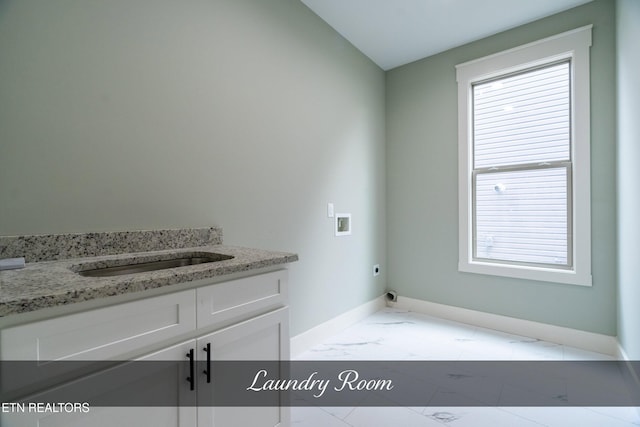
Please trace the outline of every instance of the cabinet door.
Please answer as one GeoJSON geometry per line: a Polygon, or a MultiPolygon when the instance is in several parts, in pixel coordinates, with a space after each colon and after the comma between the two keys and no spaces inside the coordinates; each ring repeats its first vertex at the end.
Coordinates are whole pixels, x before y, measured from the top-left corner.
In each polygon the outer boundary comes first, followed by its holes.
{"type": "MultiPolygon", "coordinates": [[[[174,406],[134,407],[90,407],[88,412],[62,413],[20,413],[0,414],[0,425],[4,427],[134,427],[144,426],[165,427],[196,427],[196,406],[182,405],[178,403],[192,397],[195,404],[195,391],[191,391],[186,379],[189,375],[188,364],[180,363],[194,346],[194,339],[137,359],[137,361],[174,361],[178,363],[164,364],[157,364],[162,368],[157,370],[149,369],[145,365],[144,374],[132,375],[130,369],[126,371],[126,377],[121,379],[117,376],[123,376],[117,367],[92,375],[92,379],[102,376],[115,385],[107,390],[102,390],[100,394],[88,395],[86,399],[115,396],[124,392],[127,396],[138,393],[168,393],[166,399],[177,402],[174,406]]],[[[65,395],[65,387],[77,386],[77,381],[72,385],[64,385],[33,397],[33,402],[56,401],[55,396],[65,395]]]]}
{"type": "MultiPolygon", "coordinates": [[[[212,360],[235,360],[239,361],[256,360],[289,360],[289,351],[288,308],[283,308],[224,329],[197,339],[198,356],[199,360],[206,360],[205,348],[210,344],[212,360]]],[[[258,427],[289,426],[289,408],[269,407],[226,407],[206,406],[206,402],[199,400],[198,417],[198,427],[226,427],[231,426],[258,427]]],[[[200,375],[198,381],[200,390],[206,389],[205,376],[200,375]]],[[[215,381],[215,372],[213,372],[212,381],[215,381]]]]}

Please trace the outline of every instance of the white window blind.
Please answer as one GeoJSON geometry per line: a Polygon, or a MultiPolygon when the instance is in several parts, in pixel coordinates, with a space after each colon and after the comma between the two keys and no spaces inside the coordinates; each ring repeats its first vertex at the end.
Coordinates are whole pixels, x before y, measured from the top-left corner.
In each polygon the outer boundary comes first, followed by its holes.
{"type": "Polygon", "coordinates": [[[473,154],[472,188],[473,194],[473,258],[482,260],[571,267],[571,160],[571,102],[570,61],[565,61],[473,84],[472,106],[473,154]]]}
{"type": "Polygon", "coordinates": [[[479,168],[553,161],[570,160],[570,99],[569,62],[562,63],[479,84],[474,85],[473,110],[474,156],[474,167],[479,168]]]}

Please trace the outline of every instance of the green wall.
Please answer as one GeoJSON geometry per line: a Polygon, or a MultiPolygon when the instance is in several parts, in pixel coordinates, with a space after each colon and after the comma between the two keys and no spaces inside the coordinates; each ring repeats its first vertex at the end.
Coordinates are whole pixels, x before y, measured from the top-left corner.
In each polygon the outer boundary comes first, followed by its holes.
{"type": "Polygon", "coordinates": [[[640,83],[638,79],[640,75],[640,51],[637,46],[640,39],[640,3],[636,0],[617,0],[617,57],[618,99],[617,107],[618,121],[618,264],[619,271],[618,318],[618,336],[621,345],[631,360],[640,360],[640,171],[640,83]]]}
{"type": "Polygon", "coordinates": [[[387,72],[387,153],[388,285],[403,296],[603,334],[616,335],[616,212],[615,13],[614,0],[597,0],[585,5],[448,51],[387,72]],[[593,45],[591,51],[592,237],[592,261],[593,287],[586,287],[504,278],[458,272],[457,115],[457,89],[455,77],[455,65],[582,26],[593,23],[593,45]]]}
{"type": "Polygon", "coordinates": [[[292,335],[299,333],[382,294],[386,283],[404,296],[611,335],[619,321],[620,337],[628,353],[640,357],[638,306],[638,218],[637,121],[633,112],[638,112],[637,1],[618,0],[618,53],[616,57],[615,0],[600,0],[387,72],[378,68],[297,0],[187,0],[179,2],[167,0],[4,0],[0,4],[0,235],[212,226],[223,226],[226,243],[299,252],[301,261],[291,266],[292,335]],[[594,24],[592,55],[592,192],[593,288],[458,273],[457,268],[457,119],[455,65],[587,24],[594,24]],[[325,203],[333,202],[337,211],[353,213],[354,235],[335,239],[325,203]],[[619,121],[616,129],[616,58],[618,66],[619,121]],[[375,262],[382,265],[382,275],[374,279],[370,269],[375,262]],[[619,134],[620,153],[616,159],[616,130],[619,134]],[[619,271],[620,293],[615,291],[619,271]]]}
{"type": "Polygon", "coordinates": [[[0,235],[222,226],[227,244],[298,252],[301,260],[290,267],[292,335],[299,333],[382,294],[385,282],[385,145],[384,72],[297,0],[5,0],[0,2],[0,235]],[[353,236],[336,238],[326,212],[327,202],[333,202],[337,212],[352,212],[353,236]],[[374,279],[371,267],[380,262],[384,272],[374,279]]]}

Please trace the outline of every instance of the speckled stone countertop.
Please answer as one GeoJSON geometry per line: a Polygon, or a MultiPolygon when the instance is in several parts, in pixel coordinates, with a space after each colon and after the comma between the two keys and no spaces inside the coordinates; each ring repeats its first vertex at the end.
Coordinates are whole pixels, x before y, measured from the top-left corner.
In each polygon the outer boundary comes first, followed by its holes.
{"type": "MultiPolygon", "coordinates": [[[[211,278],[294,262],[298,260],[298,256],[292,253],[228,246],[220,244],[134,252],[126,252],[127,245],[123,244],[116,254],[109,255],[89,256],[40,262],[27,262],[24,269],[0,271],[0,317],[101,298],[169,286],[197,280],[211,278]],[[106,277],[82,277],[77,271],[96,268],[155,261],[178,257],[186,257],[203,252],[230,255],[232,259],[153,271],[106,277]]],[[[213,242],[221,242],[221,231],[213,242]]],[[[54,239],[59,245],[63,238],[54,239]]],[[[137,235],[135,240],[139,240],[141,236],[137,235]]],[[[183,242],[184,247],[190,242],[183,242]]]]}

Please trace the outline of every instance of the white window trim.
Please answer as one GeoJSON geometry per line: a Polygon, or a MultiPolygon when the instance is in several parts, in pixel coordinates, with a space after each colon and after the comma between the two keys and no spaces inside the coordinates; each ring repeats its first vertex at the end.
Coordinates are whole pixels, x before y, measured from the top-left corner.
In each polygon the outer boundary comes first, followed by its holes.
{"type": "Polygon", "coordinates": [[[592,24],[554,36],[456,66],[458,87],[459,209],[459,271],[542,281],[588,286],[592,285],[591,268],[590,132],[590,67],[589,50],[592,43],[591,38],[592,24]],[[473,260],[472,241],[472,211],[471,194],[472,152],[471,111],[472,83],[530,68],[562,59],[571,59],[572,103],[572,152],[573,172],[572,187],[573,261],[571,270],[521,265],[490,263],[473,260]]]}

